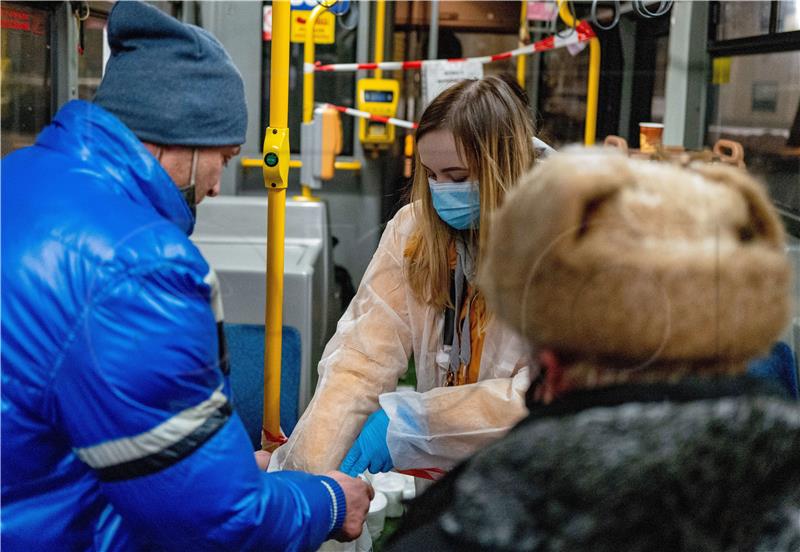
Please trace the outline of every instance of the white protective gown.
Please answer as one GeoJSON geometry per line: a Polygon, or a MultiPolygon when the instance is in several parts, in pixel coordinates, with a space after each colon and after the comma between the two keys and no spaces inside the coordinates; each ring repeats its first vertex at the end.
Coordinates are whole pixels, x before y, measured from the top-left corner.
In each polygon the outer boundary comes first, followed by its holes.
{"type": "Polygon", "coordinates": [[[485,334],[478,383],[453,387],[443,387],[450,357],[443,350],[443,312],[418,301],[412,293],[404,274],[406,245],[415,228],[413,211],[411,204],[401,209],[388,224],[354,298],[338,324],[336,333],[327,345],[318,366],[319,380],[314,396],[287,443],[276,451],[270,469],[293,469],[319,473],[338,468],[360,431],[366,419],[380,404],[390,419],[386,440],[396,469],[451,468],[459,461],[499,438],[527,413],[523,398],[530,382],[530,346],[494,317],[490,317],[485,334]],[[417,391],[395,392],[398,380],[406,372],[411,354],[416,361],[417,391]]]}

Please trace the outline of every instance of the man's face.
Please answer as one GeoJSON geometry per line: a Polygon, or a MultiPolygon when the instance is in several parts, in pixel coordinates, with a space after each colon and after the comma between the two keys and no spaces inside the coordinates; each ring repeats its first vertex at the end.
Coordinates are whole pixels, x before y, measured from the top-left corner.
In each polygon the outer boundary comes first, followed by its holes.
{"type": "Polygon", "coordinates": [[[195,203],[199,203],[207,196],[217,196],[220,191],[220,178],[223,167],[235,156],[239,154],[241,148],[237,145],[214,147],[200,147],[196,148],[181,146],[162,146],[145,142],[145,147],[156,157],[162,166],[172,179],[178,188],[184,188],[190,184],[194,151],[197,150],[197,164],[195,172],[195,203]]]}
{"type": "MultiPolygon", "coordinates": [[[[218,195],[220,191],[220,179],[222,170],[234,156],[238,155],[240,151],[240,146],[224,146],[222,147],[214,147],[198,148],[198,157],[195,177],[196,187],[195,191],[196,203],[200,203],[207,195],[213,197],[218,195]]],[[[189,155],[189,172],[191,172],[191,149],[189,155]]]]}

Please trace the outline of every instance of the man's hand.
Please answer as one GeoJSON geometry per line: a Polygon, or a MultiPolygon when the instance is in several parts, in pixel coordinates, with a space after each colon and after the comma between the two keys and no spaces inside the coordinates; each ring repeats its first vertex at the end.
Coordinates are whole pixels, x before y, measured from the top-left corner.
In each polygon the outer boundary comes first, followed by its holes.
{"type": "Polygon", "coordinates": [[[267,451],[262,450],[254,452],[256,462],[260,470],[266,471],[269,465],[271,457],[271,453],[267,451]]]}
{"type": "Polygon", "coordinates": [[[335,480],[341,487],[344,492],[346,500],[346,515],[342,528],[335,538],[341,542],[351,541],[359,537],[368,514],[370,502],[374,497],[374,488],[359,478],[352,478],[338,471],[333,471],[325,474],[335,480]]]}

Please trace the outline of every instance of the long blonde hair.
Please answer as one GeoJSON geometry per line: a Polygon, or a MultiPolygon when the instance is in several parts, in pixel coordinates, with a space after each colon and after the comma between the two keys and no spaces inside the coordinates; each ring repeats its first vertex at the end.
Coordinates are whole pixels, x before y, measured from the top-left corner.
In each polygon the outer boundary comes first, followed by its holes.
{"type": "Polygon", "coordinates": [[[462,234],[476,254],[476,269],[479,264],[488,237],[490,216],[501,203],[505,194],[534,163],[535,155],[532,140],[535,129],[524,92],[514,82],[502,77],[491,76],[478,80],[465,80],[445,90],[424,111],[415,135],[417,143],[427,133],[437,130],[449,130],[453,134],[459,155],[466,164],[471,177],[478,177],[480,198],[480,228],[463,231],[457,231],[441,220],[433,206],[427,177],[417,152],[411,198],[417,228],[406,250],[406,274],[412,291],[420,301],[441,309],[450,304],[450,248],[457,235],[462,234]]]}

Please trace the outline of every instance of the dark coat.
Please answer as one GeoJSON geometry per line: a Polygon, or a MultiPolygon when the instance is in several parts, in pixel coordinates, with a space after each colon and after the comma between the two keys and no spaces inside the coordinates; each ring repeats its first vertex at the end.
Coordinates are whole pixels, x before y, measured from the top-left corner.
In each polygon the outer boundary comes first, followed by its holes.
{"type": "Polygon", "coordinates": [[[800,551],[800,405],[775,394],[763,384],[745,378],[710,382],[687,382],[676,385],[630,385],[600,390],[576,392],[549,406],[532,408],[529,416],[506,437],[467,461],[411,504],[405,521],[393,540],[389,550],[606,551],[726,551],[731,550],[800,551]]]}

